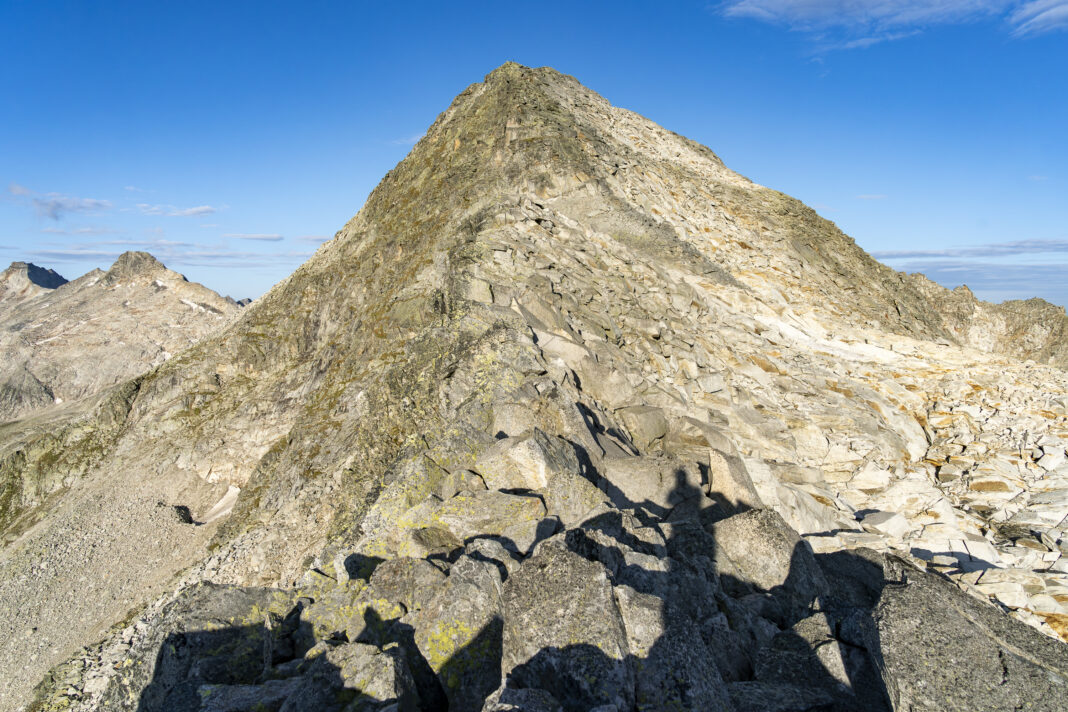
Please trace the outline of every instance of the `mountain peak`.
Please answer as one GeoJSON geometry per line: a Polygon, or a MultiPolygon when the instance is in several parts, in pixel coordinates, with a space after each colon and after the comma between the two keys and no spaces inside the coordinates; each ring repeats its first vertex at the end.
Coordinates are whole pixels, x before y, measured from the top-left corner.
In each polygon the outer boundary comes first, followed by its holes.
{"type": "Polygon", "coordinates": [[[6,280],[18,275],[23,275],[28,282],[44,289],[54,289],[69,281],[51,269],[43,268],[32,263],[20,261],[14,261],[2,274],[2,279],[6,280]]]}
{"type": "Polygon", "coordinates": [[[0,299],[7,303],[20,302],[27,300],[66,284],[67,280],[53,270],[40,267],[32,263],[20,261],[14,261],[7,269],[0,273],[0,299]]]}
{"type": "Polygon", "coordinates": [[[168,269],[150,253],[142,251],[126,251],[119,257],[107,272],[107,276],[115,280],[145,276],[150,276],[168,269]]]}

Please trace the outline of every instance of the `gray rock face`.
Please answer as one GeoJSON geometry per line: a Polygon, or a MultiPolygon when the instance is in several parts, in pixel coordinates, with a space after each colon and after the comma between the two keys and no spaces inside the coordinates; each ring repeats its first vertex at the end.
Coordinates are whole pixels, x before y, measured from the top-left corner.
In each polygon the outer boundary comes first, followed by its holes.
{"type": "Polygon", "coordinates": [[[45,480],[61,469],[46,465],[61,443],[91,442],[95,458],[55,514],[27,528],[0,559],[0,706],[21,705],[41,674],[33,710],[89,710],[164,698],[197,709],[237,707],[254,698],[269,708],[476,710],[875,710],[1061,704],[1058,629],[1068,585],[1062,569],[1066,477],[1057,455],[1068,436],[1068,376],[1054,368],[1006,360],[998,347],[967,349],[911,279],[880,266],[809,208],[730,172],[712,152],[604,101],[566,75],[508,64],[461,94],[335,239],[222,331],[138,379],[123,398],[53,419],[54,441],[20,423],[9,431],[45,480]],[[213,648],[187,640],[170,653],[166,636],[207,631],[247,664],[222,678],[213,648]],[[992,636],[1016,657],[996,680],[989,650],[972,671],[956,653],[992,636]],[[206,581],[248,598],[244,613],[195,597],[206,581]],[[196,630],[173,622],[177,600],[221,613],[196,630]],[[69,583],[72,558],[94,595],[69,583]],[[186,506],[195,525],[175,521],[173,505],[186,506]],[[233,635],[250,624],[264,635],[233,635]],[[80,649],[109,624],[104,640],[80,649]]]}
{"type": "Polygon", "coordinates": [[[1001,613],[997,608],[960,595],[957,589],[945,580],[915,570],[899,561],[890,561],[891,571],[902,579],[884,588],[873,614],[883,676],[895,709],[920,710],[998,710],[1015,709],[1062,710],[1068,685],[1068,648],[1062,643],[1034,635],[1031,629],[1001,613]]]}

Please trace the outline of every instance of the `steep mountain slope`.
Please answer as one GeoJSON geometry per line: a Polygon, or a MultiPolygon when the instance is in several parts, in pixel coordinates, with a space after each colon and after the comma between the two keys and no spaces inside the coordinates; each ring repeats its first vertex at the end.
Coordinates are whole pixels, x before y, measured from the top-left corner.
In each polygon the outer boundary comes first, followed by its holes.
{"type": "Polygon", "coordinates": [[[0,273],[0,308],[6,309],[16,303],[27,300],[67,283],[67,280],[52,270],[42,268],[31,263],[19,262],[13,262],[7,269],[0,273]]]}
{"type": "MultiPolygon", "coordinates": [[[[1055,710],[1068,669],[1066,648],[984,602],[987,595],[1011,595],[1016,615],[1053,633],[1068,589],[1060,563],[1063,515],[1050,522],[1067,491],[1065,372],[963,347],[915,280],[880,265],[805,206],[729,171],[711,151],[603,100],[564,74],[507,64],[463,92],[333,240],[226,329],[107,396],[71,437],[105,453],[58,509],[11,544],[0,557],[0,704],[22,703],[41,674],[33,709],[364,709],[395,703],[402,709],[659,709],[1005,709],[1020,704],[1055,710]],[[115,624],[103,641],[67,658],[115,624]],[[936,640],[968,649],[964,660],[936,640]],[[200,527],[174,515],[183,506],[200,527]]],[[[59,448],[27,426],[11,436],[45,469],[59,448]]]]}
{"type": "MultiPolygon", "coordinates": [[[[2,295],[6,308],[0,317],[0,352],[4,356],[0,372],[0,421],[17,419],[57,403],[75,400],[98,392],[152,368],[219,327],[240,310],[234,303],[168,269],[147,253],[127,252],[107,271],[95,270],[72,282],[33,266],[15,273],[37,274],[36,281],[28,282],[37,288],[14,303],[2,295]]],[[[11,277],[4,283],[13,287],[18,278],[11,277]]]]}

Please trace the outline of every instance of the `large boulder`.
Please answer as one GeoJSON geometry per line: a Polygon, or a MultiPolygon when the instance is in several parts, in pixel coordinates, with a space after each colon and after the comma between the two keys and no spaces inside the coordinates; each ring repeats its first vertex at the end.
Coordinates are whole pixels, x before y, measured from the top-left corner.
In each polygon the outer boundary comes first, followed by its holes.
{"type": "Polygon", "coordinates": [[[536,428],[518,436],[501,439],[478,457],[475,468],[490,489],[540,489],[547,486],[553,474],[561,472],[580,473],[580,464],[574,448],[567,440],[549,435],[536,428]]]}
{"type": "Polygon", "coordinates": [[[819,607],[819,598],[828,592],[828,584],[810,548],[786,523],[778,513],[769,509],[753,509],[709,525],[708,531],[714,538],[714,558],[724,587],[733,594],[740,595],[748,589],[765,597],[766,604],[761,613],[786,626],[809,615],[810,611],[819,607]]]}
{"type": "Polygon", "coordinates": [[[1024,709],[1040,712],[1064,711],[1068,693],[1068,647],[1009,617],[995,607],[968,596],[944,578],[918,570],[903,560],[887,557],[888,578],[894,581],[885,586],[874,610],[875,634],[869,641],[869,650],[878,653],[885,682],[895,710],[954,712],[980,712],[1024,709]]]}
{"type": "Polygon", "coordinates": [[[504,630],[502,667],[508,688],[548,690],[567,711],[582,712],[601,705],[615,705],[620,710],[633,708],[635,683],[633,660],[629,659],[628,636],[613,596],[612,586],[603,565],[588,560],[569,550],[563,538],[553,538],[543,543],[505,584],[503,595],[504,630]]]}

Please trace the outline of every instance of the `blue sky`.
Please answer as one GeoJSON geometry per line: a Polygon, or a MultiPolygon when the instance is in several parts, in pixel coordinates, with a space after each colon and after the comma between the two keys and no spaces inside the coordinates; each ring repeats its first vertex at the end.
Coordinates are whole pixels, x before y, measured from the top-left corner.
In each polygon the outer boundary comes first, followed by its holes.
{"type": "Polygon", "coordinates": [[[729,0],[724,2],[576,3],[145,2],[0,0],[0,45],[6,52],[0,75],[0,261],[29,260],[72,278],[109,263],[125,249],[146,249],[189,277],[234,297],[258,296],[302,262],[360,208],[366,196],[458,92],[506,60],[556,67],[620,105],[712,147],[735,171],[803,200],[898,270],[923,271],[949,287],[965,282],[981,297],[996,301],[1035,295],[1068,304],[1068,0],[729,0]]]}

